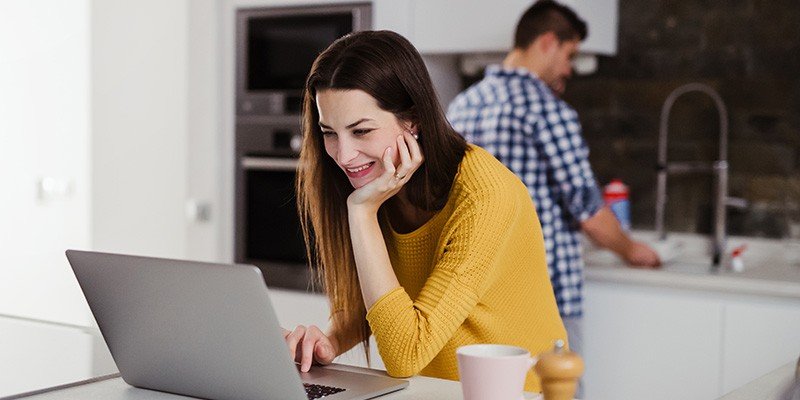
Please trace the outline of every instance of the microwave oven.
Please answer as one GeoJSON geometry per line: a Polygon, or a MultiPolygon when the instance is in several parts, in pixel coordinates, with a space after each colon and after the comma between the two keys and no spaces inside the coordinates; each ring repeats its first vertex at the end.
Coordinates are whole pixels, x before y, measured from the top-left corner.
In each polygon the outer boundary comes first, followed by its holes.
{"type": "Polygon", "coordinates": [[[238,9],[236,15],[236,47],[237,55],[236,88],[236,115],[299,115],[302,107],[302,90],[314,59],[335,40],[351,32],[365,30],[371,28],[371,5],[367,3],[351,3],[314,6],[238,9]]]}

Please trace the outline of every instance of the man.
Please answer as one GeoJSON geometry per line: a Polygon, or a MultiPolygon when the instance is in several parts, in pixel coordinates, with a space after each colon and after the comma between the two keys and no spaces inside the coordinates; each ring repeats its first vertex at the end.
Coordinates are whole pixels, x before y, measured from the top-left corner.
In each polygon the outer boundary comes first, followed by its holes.
{"type": "Polygon", "coordinates": [[[579,234],[582,230],[597,244],[614,252],[629,264],[636,267],[655,267],[661,264],[658,255],[646,245],[630,239],[603,200],[588,160],[588,149],[582,137],[577,112],[558,97],[564,92],[567,80],[571,75],[571,61],[587,33],[586,24],[570,9],[553,1],[543,0],[535,3],[522,16],[517,27],[514,46],[501,65],[488,66],[484,79],[457,96],[449,106],[448,117],[456,131],[461,132],[467,140],[488,150],[522,179],[534,201],[543,231],[548,267],[558,306],[568,332],[571,349],[581,353],[582,341],[581,331],[583,268],[579,234]]]}

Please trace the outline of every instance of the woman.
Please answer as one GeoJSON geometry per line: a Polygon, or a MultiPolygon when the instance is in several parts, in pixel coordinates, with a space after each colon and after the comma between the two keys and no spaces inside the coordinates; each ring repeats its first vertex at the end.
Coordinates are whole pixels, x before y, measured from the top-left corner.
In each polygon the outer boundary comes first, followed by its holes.
{"type": "MultiPolygon", "coordinates": [[[[304,102],[304,133],[297,184],[298,203],[309,255],[316,265],[330,300],[332,325],[326,334],[313,325],[285,332],[287,343],[304,372],[314,363],[326,364],[360,342],[367,350],[369,336],[373,333],[389,376],[407,376],[418,374],[456,380],[458,375],[455,351],[458,346],[476,343],[501,343],[526,347],[533,355],[550,348],[555,339],[566,339],[546,270],[542,234],[530,197],[521,181],[483,149],[469,146],[447,123],[421,57],[407,40],[392,31],[358,32],[337,40],[316,59],[307,81],[304,102]]],[[[538,381],[531,372],[526,382],[526,390],[539,390],[538,381]]]]}

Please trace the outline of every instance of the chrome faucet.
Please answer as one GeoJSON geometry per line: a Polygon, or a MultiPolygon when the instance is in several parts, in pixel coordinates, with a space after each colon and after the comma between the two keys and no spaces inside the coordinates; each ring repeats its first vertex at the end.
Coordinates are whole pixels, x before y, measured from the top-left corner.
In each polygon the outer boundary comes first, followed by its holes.
{"type": "Polygon", "coordinates": [[[665,217],[665,211],[667,199],[667,175],[674,175],[701,172],[711,173],[715,176],[714,221],[712,267],[719,267],[725,254],[726,246],[726,208],[730,206],[742,208],[747,206],[746,200],[728,197],[728,163],[727,159],[728,141],[728,116],[726,107],[720,95],[713,89],[707,85],[699,83],[690,83],[674,89],[666,99],[661,109],[660,122],[657,173],[657,182],[655,227],[659,240],[666,240],[665,217]],[[667,162],[667,143],[669,116],[672,107],[677,98],[688,92],[702,92],[711,97],[715,104],[719,115],[719,151],[718,160],[710,164],[705,162],[667,162]]]}

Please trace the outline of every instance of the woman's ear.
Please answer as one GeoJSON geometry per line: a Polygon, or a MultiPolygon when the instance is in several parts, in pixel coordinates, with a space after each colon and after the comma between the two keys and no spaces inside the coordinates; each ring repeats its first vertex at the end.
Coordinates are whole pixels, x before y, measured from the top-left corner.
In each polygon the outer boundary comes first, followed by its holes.
{"type": "Polygon", "coordinates": [[[403,125],[405,131],[411,134],[416,138],[418,138],[419,132],[417,126],[417,124],[413,122],[405,122],[403,125]]]}

